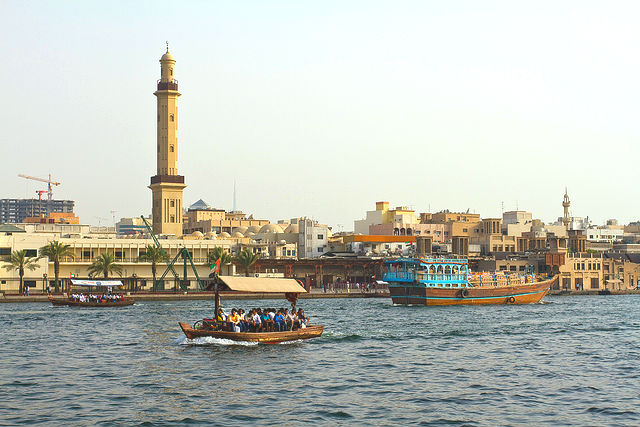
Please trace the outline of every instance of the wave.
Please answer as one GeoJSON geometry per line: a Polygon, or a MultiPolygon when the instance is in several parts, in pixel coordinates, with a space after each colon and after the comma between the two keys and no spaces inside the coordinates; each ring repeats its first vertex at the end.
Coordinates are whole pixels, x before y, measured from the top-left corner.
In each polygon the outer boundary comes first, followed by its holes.
{"type": "Polygon", "coordinates": [[[173,344],[180,345],[192,345],[196,346],[203,345],[209,346],[212,345],[231,346],[229,345],[242,346],[256,346],[260,343],[256,342],[236,341],[225,339],[210,337],[200,337],[193,339],[189,339],[186,337],[180,337],[175,340],[173,344]]]}

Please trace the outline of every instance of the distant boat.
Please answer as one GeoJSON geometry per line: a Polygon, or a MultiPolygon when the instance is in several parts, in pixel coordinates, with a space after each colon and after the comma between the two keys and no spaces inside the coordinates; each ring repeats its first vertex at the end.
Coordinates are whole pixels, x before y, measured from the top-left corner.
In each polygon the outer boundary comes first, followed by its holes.
{"type": "MultiPolygon", "coordinates": [[[[279,331],[247,332],[235,332],[224,329],[224,325],[216,320],[214,315],[214,319],[204,319],[196,321],[193,326],[184,322],[178,323],[188,339],[203,337],[209,337],[242,342],[254,342],[270,344],[314,338],[322,336],[324,325],[311,325],[293,330],[279,331]]],[[[217,276],[215,286],[215,306],[214,313],[218,312],[220,305],[219,291],[223,288],[226,290],[257,294],[257,295],[279,293],[284,294],[292,304],[293,310],[299,293],[306,293],[305,289],[294,279],[257,278],[233,276],[217,276]]]]}
{"type": "Polygon", "coordinates": [[[122,291],[123,285],[121,281],[117,280],[72,280],[67,297],[57,298],[49,296],[49,301],[55,306],[86,307],[121,307],[133,305],[136,300],[123,296],[122,291]],[[83,301],[72,297],[72,290],[76,293],[88,295],[92,294],[100,298],[90,300],[86,299],[83,301]],[[103,294],[114,295],[114,289],[117,293],[118,299],[114,300],[107,298],[102,298],[103,294]]]}
{"type": "Polygon", "coordinates": [[[557,277],[539,280],[532,274],[527,275],[511,274],[507,272],[483,273],[470,273],[467,259],[441,258],[405,258],[385,262],[387,270],[383,277],[387,283],[393,304],[408,305],[474,305],[497,304],[518,304],[537,303],[547,294],[557,277]]]}

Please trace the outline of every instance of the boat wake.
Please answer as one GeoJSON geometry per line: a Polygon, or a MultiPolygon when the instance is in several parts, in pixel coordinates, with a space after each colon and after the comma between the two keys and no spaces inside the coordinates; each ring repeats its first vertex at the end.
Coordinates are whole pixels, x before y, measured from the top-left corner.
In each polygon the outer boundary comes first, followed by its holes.
{"type": "Polygon", "coordinates": [[[174,343],[177,345],[193,345],[197,346],[202,345],[208,346],[209,345],[218,345],[227,346],[231,345],[240,346],[254,346],[260,344],[256,342],[236,341],[225,339],[210,337],[198,337],[194,339],[189,339],[186,337],[182,337],[175,340],[174,343]]]}

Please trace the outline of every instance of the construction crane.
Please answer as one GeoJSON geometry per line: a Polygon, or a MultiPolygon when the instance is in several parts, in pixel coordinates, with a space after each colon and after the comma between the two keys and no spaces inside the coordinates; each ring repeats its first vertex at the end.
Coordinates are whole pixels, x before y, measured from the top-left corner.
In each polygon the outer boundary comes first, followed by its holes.
{"type": "Polygon", "coordinates": [[[52,185],[57,186],[61,184],[60,182],[56,182],[51,180],[51,174],[49,174],[49,178],[47,179],[40,178],[26,175],[22,174],[18,174],[18,176],[23,178],[47,183],[48,184],[48,188],[47,195],[49,201],[53,200],[52,185]]]}
{"type": "Polygon", "coordinates": [[[163,282],[167,274],[171,271],[177,283],[178,281],[183,291],[188,291],[184,283],[188,280],[187,273],[187,261],[188,261],[195,276],[200,289],[204,291],[205,287],[198,274],[191,255],[184,245],[170,262],[169,257],[160,243],[151,226],[145,217],[141,214],[141,219],[142,219],[157,248],[162,252],[167,261],[167,268],[158,280],[153,285],[153,289],[157,290],[159,283],[163,282]],[[181,282],[180,277],[174,268],[174,265],[181,256],[183,259],[183,276],[184,278],[181,282]]]}

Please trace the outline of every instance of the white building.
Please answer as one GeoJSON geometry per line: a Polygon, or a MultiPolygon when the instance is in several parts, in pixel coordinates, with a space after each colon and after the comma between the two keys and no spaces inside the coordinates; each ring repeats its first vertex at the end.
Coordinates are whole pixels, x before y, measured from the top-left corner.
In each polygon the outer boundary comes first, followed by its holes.
{"type": "Polygon", "coordinates": [[[586,230],[587,241],[594,242],[610,243],[619,242],[623,241],[624,234],[624,230],[617,228],[611,228],[608,226],[599,226],[597,227],[591,227],[586,230]]]}
{"type": "Polygon", "coordinates": [[[299,232],[298,251],[298,258],[314,258],[320,256],[327,251],[329,232],[329,227],[326,225],[319,224],[315,221],[307,218],[299,218],[297,222],[299,232]]]}

